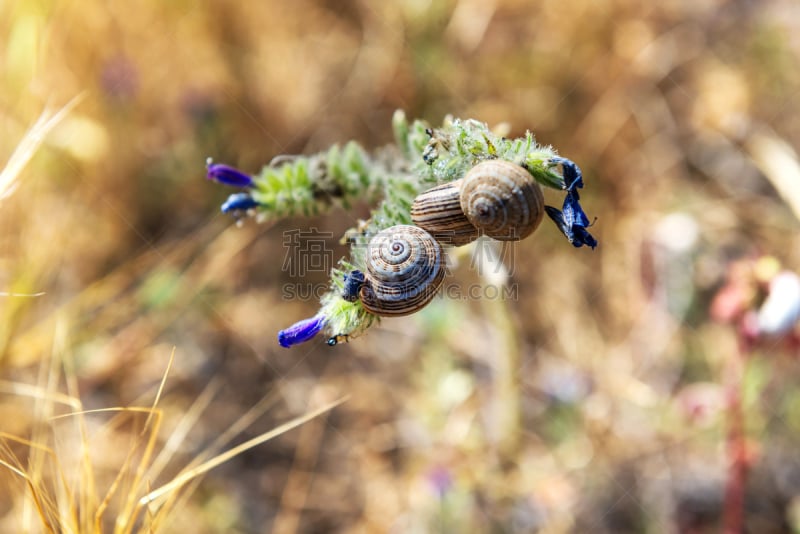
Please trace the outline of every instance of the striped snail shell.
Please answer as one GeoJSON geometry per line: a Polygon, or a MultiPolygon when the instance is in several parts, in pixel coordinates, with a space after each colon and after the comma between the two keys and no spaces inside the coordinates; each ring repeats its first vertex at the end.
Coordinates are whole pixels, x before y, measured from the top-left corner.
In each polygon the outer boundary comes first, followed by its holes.
{"type": "Polygon", "coordinates": [[[480,233],[499,240],[520,240],[531,234],[541,222],[544,212],[544,199],[540,188],[526,169],[509,161],[499,160],[486,160],[474,166],[463,178],[429,189],[416,197],[411,207],[411,218],[415,224],[425,229],[441,242],[458,246],[464,245],[474,240],[480,233]]]}
{"type": "Polygon", "coordinates": [[[460,198],[462,178],[452,182],[439,185],[422,193],[415,198],[411,208],[411,216],[413,223],[426,230],[441,243],[457,246],[467,245],[478,237],[479,231],[465,216],[461,208],[460,198]]]}
{"type": "Polygon", "coordinates": [[[484,234],[497,240],[520,240],[531,234],[541,222],[544,212],[544,199],[540,188],[526,169],[509,161],[499,160],[486,160],[473,167],[463,178],[460,195],[461,208],[467,219],[484,234]]]}
{"type": "Polygon", "coordinates": [[[375,235],[370,242],[367,251],[367,266],[364,283],[360,290],[360,298],[365,309],[374,314],[382,316],[398,316],[413,313],[422,308],[433,298],[443,281],[445,273],[445,259],[440,245],[429,233],[419,227],[407,225],[397,225],[384,230],[375,235]]]}

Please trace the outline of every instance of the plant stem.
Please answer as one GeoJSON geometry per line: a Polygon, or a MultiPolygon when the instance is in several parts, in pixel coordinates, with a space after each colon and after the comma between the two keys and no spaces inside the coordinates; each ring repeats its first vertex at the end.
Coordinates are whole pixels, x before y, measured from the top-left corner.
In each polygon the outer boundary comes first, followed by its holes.
{"type": "Polygon", "coordinates": [[[746,357],[750,350],[750,345],[748,341],[739,336],[736,353],[727,367],[725,382],[728,410],[728,425],[726,443],[726,452],[728,460],[728,471],[723,504],[723,533],[728,534],[742,534],[744,527],[744,519],[746,488],[748,469],[748,459],[745,432],[745,417],[742,394],[746,357]]]}

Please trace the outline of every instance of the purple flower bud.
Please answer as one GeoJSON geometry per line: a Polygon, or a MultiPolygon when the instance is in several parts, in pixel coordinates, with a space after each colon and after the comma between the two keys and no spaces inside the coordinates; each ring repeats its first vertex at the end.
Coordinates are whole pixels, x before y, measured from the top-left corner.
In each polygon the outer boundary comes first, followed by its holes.
{"type": "Polygon", "coordinates": [[[224,213],[239,211],[245,211],[260,205],[256,200],[251,197],[249,193],[237,193],[229,196],[227,200],[221,205],[221,211],[224,213]]]}
{"type": "Polygon", "coordinates": [[[344,275],[344,285],[342,293],[342,298],[350,302],[356,302],[359,298],[359,293],[361,288],[365,282],[365,276],[360,270],[354,270],[344,275]]]}
{"type": "Polygon", "coordinates": [[[449,470],[442,466],[435,466],[428,472],[427,477],[429,482],[439,498],[443,498],[444,496],[453,485],[453,478],[449,470]]]}
{"type": "Polygon", "coordinates": [[[311,318],[302,320],[287,328],[278,332],[278,341],[281,346],[287,348],[297,344],[303,343],[311,339],[322,330],[326,323],[325,317],[320,315],[311,318]]]}
{"type": "Polygon", "coordinates": [[[215,164],[209,159],[207,162],[207,178],[229,186],[240,187],[253,187],[253,181],[250,176],[230,166],[223,164],[215,164]]]}

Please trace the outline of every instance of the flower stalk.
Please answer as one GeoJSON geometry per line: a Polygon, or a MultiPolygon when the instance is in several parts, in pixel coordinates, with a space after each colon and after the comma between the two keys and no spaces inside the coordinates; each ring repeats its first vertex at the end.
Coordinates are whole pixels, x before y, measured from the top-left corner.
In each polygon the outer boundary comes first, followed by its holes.
{"type": "Polygon", "coordinates": [[[475,120],[446,119],[440,128],[433,129],[423,121],[409,122],[402,111],[396,111],[392,123],[396,144],[369,153],[353,141],[310,156],[278,157],[252,177],[228,165],[207,162],[208,178],[226,185],[244,188],[248,191],[231,195],[222,206],[222,211],[239,217],[252,216],[259,222],[272,221],[290,216],[323,214],[334,208],[348,209],[356,201],[366,201],[376,205],[369,219],[345,233],[345,239],[351,246],[351,255],[332,270],[329,290],[321,299],[321,308],[316,316],[301,321],[279,333],[279,345],[288,347],[307,341],[324,329],[331,345],[359,335],[373,324],[378,317],[365,309],[358,298],[354,298],[353,272],[366,273],[366,253],[370,239],[381,230],[400,224],[411,224],[410,209],[415,197],[431,187],[458,179],[479,162],[489,159],[503,159],[523,166],[540,185],[567,192],[562,210],[549,207],[547,211],[558,227],[575,247],[586,245],[594,248],[598,242],[588,233],[589,220],[580,205],[577,189],[584,186],[580,168],[571,161],[556,154],[552,147],[538,145],[530,132],[521,138],[509,139],[496,135],[485,124],[475,120]]]}

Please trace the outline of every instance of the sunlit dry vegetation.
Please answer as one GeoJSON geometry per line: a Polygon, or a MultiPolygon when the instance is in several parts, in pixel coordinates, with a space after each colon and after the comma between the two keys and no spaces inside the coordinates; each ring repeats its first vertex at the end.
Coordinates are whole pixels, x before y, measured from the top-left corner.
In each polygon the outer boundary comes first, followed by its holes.
{"type": "MultiPolygon", "coordinates": [[[[677,0],[656,3],[619,0],[283,1],[126,2],[45,0],[0,3],[0,479],[0,532],[719,532],[723,527],[761,533],[800,531],[800,395],[797,345],[783,338],[745,345],[735,323],[711,320],[712,299],[737,271],[762,281],[756,258],[769,254],[769,265],[800,272],[800,119],[800,10],[794,0],[677,0]],[[386,320],[352,342],[329,348],[321,339],[288,350],[277,346],[276,332],[318,308],[315,299],[284,298],[286,284],[325,284],[328,273],[310,272],[300,280],[287,270],[284,231],[298,228],[328,230],[333,260],[347,254],[337,237],[369,214],[366,204],[317,218],[238,226],[218,211],[226,193],[204,178],[207,156],[253,173],[278,154],[310,153],[353,139],[370,149],[392,142],[391,117],[397,108],[437,125],[446,114],[502,125],[515,137],[528,131],[582,166],[586,182],[582,197],[600,246],[576,250],[548,223],[504,254],[514,298],[438,299],[415,316],[386,320]]],[[[472,268],[465,248],[447,283],[464,287],[490,283],[472,268]]]]}

